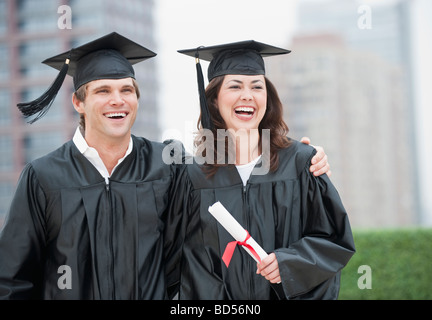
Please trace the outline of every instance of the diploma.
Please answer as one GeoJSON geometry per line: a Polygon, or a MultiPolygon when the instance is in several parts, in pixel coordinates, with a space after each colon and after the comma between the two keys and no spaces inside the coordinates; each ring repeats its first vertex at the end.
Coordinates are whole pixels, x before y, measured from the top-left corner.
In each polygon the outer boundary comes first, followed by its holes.
{"type": "Polygon", "coordinates": [[[219,201],[214,204],[207,209],[216,219],[231,235],[236,241],[228,243],[227,247],[222,258],[228,268],[231,257],[237,244],[242,246],[255,260],[256,262],[260,262],[263,259],[268,256],[268,255],[256,241],[249,235],[248,231],[244,229],[226,209],[219,201]]]}

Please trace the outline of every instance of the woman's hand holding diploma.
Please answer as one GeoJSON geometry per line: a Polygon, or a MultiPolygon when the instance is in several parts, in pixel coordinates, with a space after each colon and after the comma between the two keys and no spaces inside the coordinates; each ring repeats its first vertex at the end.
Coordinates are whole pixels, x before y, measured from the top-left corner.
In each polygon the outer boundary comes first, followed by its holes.
{"type": "Polygon", "coordinates": [[[259,263],[257,263],[257,274],[260,274],[272,283],[279,283],[282,281],[281,280],[278,263],[276,257],[275,253],[271,253],[264,259],[259,263]]]}
{"type": "MultiPolygon", "coordinates": [[[[217,202],[211,206],[210,206],[208,210],[216,219],[233,237],[257,262],[257,274],[260,274],[272,283],[280,283],[281,281],[277,259],[275,254],[273,252],[269,255],[262,249],[248,233],[234,218],[225,208],[220,202],[217,202]]],[[[232,248],[228,259],[224,261],[228,268],[230,258],[234,249],[232,248]]]]}

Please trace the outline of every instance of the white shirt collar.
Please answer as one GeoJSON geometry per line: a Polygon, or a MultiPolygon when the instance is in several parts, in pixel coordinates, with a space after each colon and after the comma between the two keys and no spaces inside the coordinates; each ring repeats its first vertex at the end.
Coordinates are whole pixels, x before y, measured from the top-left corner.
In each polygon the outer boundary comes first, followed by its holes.
{"type": "Polygon", "coordinates": [[[257,164],[261,157],[261,155],[255,159],[248,163],[243,165],[236,165],[236,167],[241,178],[244,186],[246,186],[248,180],[256,164],[257,164]]]}
{"type": "MultiPolygon", "coordinates": [[[[89,147],[80,130],[78,126],[72,139],[74,143],[78,149],[93,165],[105,179],[107,183],[110,176],[106,167],[105,166],[96,149],[92,147],[89,147]]],[[[124,156],[120,159],[119,159],[117,164],[114,168],[112,172],[113,173],[120,163],[131,153],[133,146],[133,141],[131,136],[128,148],[124,156]]]]}

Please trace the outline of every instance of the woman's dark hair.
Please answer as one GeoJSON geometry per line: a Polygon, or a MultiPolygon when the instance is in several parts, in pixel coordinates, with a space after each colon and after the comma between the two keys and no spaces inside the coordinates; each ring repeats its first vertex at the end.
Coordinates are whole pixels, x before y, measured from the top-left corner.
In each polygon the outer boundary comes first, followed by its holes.
{"type": "MultiPolygon", "coordinates": [[[[266,129],[270,130],[270,171],[274,171],[278,168],[279,160],[278,151],[289,146],[290,142],[287,136],[289,129],[283,119],[283,107],[276,89],[269,79],[265,77],[265,82],[267,90],[267,105],[266,112],[259,126],[260,137],[259,142],[260,149],[262,145],[262,130],[266,129]]],[[[219,167],[227,165],[228,162],[219,163],[215,159],[220,159],[222,155],[218,155],[217,144],[217,129],[223,129],[227,130],[226,124],[221,116],[217,106],[217,98],[225,76],[219,76],[210,81],[206,89],[206,95],[207,103],[214,127],[213,134],[214,140],[213,147],[214,159],[213,164],[205,163],[204,168],[209,176],[213,176],[219,167]]],[[[205,142],[205,135],[198,134],[195,139],[194,144],[198,150],[205,142]]],[[[228,159],[230,151],[228,147],[228,140],[226,138],[223,159],[228,159]]],[[[198,121],[198,130],[202,129],[200,119],[198,121]]],[[[206,150],[202,153],[207,159],[206,150]]]]}

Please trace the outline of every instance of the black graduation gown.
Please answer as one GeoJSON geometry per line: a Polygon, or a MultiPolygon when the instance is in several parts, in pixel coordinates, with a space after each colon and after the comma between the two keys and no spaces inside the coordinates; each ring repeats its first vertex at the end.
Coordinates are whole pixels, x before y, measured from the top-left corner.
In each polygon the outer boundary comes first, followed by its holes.
{"type": "Polygon", "coordinates": [[[182,177],[183,189],[176,194],[176,211],[183,211],[188,219],[182,221],[184,244],[181,258],[178,254],[173,260],[182,260],[176,273],[173,261],[170,262],[170,286],[179,281],[179,299],[186,299],[283,299],[337,299],[338,295],[341,269],[345,266],[355,251],[353,238],[348,217],[337,191],[327,176],[314,177],[309,171],[310,161],[316,151],[312,147],[293,141],[292,145],[280,152],[280,163],[277,171],[263,175],[251,175],[245,189],[235,166],[221,167],[213,178],[207,180],[199,165],[187,165],[182,177]],[[237,245],[228,269],[221,259],[227,243],[234,240],[208,211],[208,207],[219,200],[233,216],[268,253],[275,252],[278,261],[282,282],[278,285],[272,285],[264,277],[256,274],[256,261],[242,248],[237,245]]]}
{"type": "Polygon", "coordinates": [[[163,216],[168,204],[169,190],[174,174],[172,166],[164,164],[161,154],[165,144],[153,142],[133,136],[133,150],[115,170],[108,184],[91,163],[81,154],[71,140],[52,153],[28,164],[22,172],[0,239],[0,298],[8,299],[166,299],[163,258],[163,216]]]}

